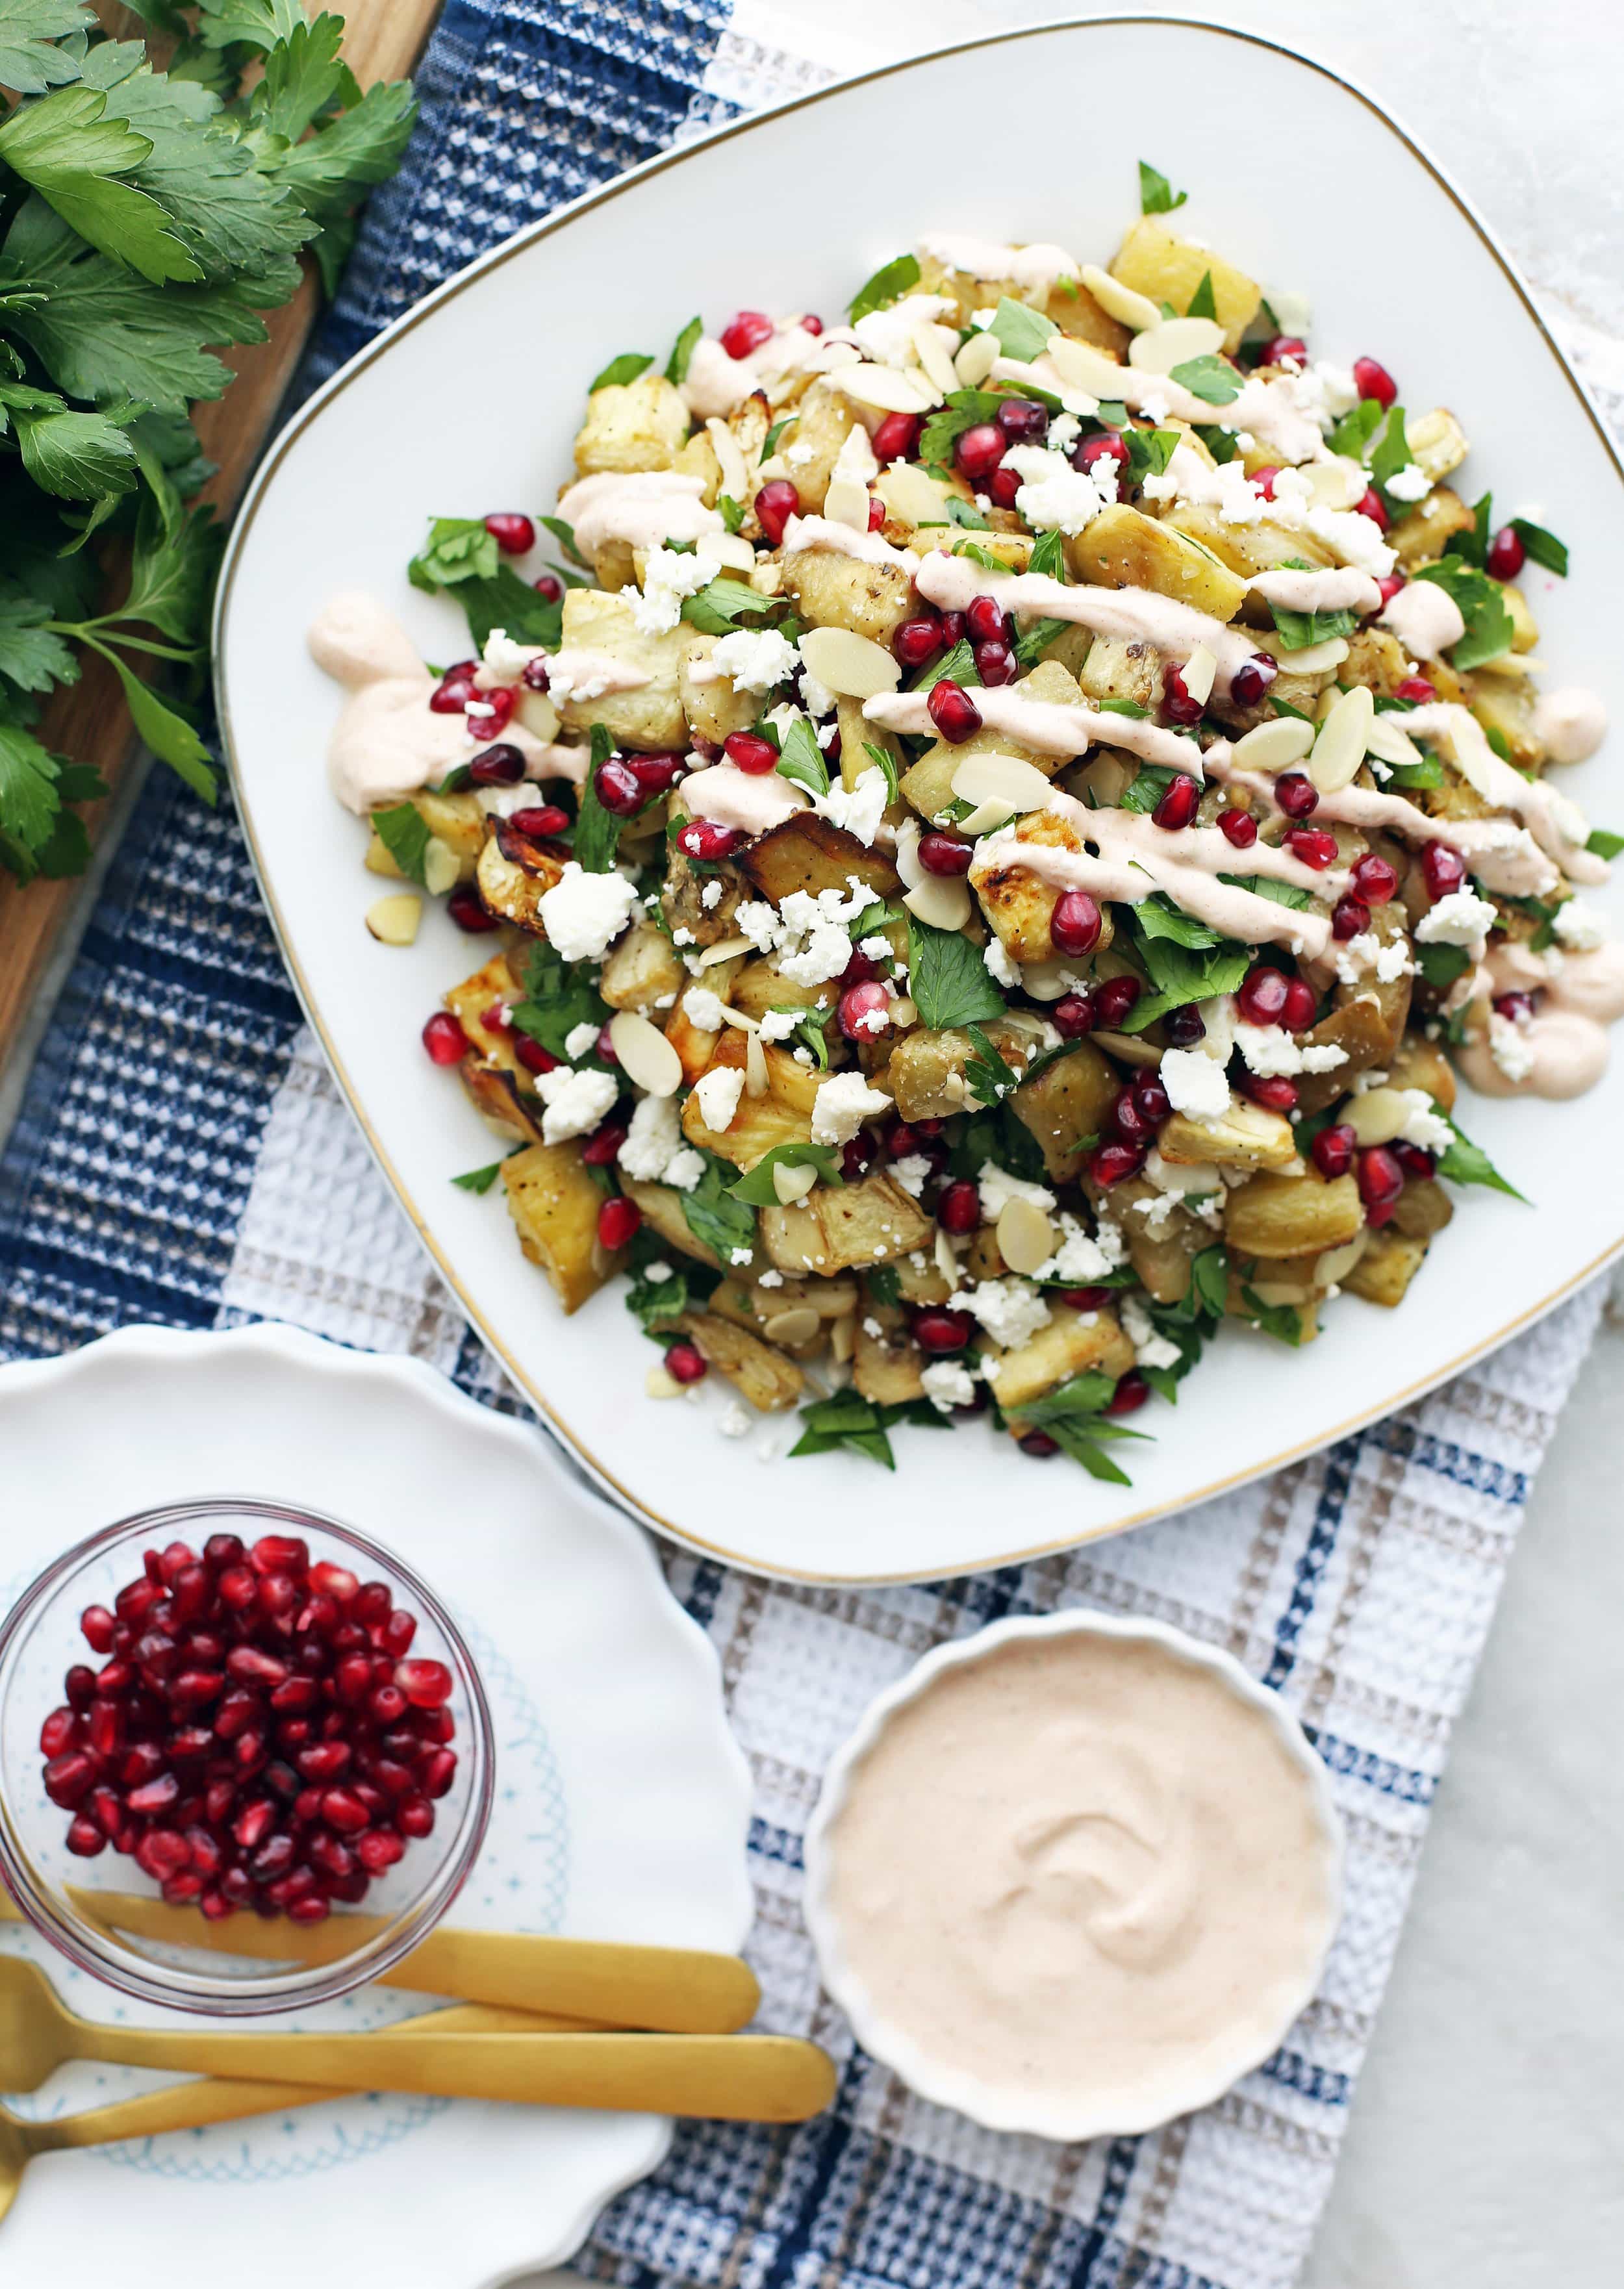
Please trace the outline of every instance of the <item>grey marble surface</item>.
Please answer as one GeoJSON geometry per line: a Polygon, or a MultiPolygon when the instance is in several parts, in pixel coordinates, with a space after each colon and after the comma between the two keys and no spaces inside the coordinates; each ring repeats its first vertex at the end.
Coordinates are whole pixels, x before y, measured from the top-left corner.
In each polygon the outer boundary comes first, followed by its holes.
{"type": "MultiPolygon", "coordinates": [[[[1624,1536],[1614,1438],[1624,1380],[1624,1313],[1615,1304],[1554,1441],[1533,1495],[1482,1668],[1459,1728],[1386,2004],[1355,2105],[1342,2162],[1302,2289],[1596,2289],[1620,2279],[1624,2237],[1624,1993],[1616,1969],[1624,1922],[1624,1793],[1616,1744],[1624,1708],[1624,1536]]],[[[1552,0],[1536,12],[1500,0],[1421,0],[1401,11],[1356,0],[1260,0],[1234,11],[1215,4],[1201,12],[1307,47],[1366,85],[1431,146],[1500,234],[1596,386],[1624,391],[1624,267],[1617,259],[1624,160],[1615,117],[1624,77],[1624,12],[1614,0],[1552,0]]],[[[742,0],[740,16],[762,36],[812,44],[844,69],[999,26],[1087,12],[981,0],[742,0]]],[[[21,1060],[0,1081],[0,1136],[15,1107],[21,1060]]],[[[1106,13],[1179,13],[1122,0],[1106,13]]]]}

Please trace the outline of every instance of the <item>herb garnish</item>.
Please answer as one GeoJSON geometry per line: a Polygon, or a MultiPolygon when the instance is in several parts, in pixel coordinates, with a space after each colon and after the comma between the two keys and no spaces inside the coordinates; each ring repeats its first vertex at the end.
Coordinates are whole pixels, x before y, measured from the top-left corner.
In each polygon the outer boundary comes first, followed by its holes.
{"type": "Polygon", "coordinates": [[[880,267],[859,290],[847,308],[852,324],[871,313],[889,307],[909,292],[921,278],[920,266],[916,256],[909,251],[880,267]]]}
{"type": "Polygon", "coordinates": [[[1138,164],[1142,215],[1157,215],[1172,212],[1187,202],[1188,195],[1185,191],[1174,192],[1166,178],[1142,158],[1138,164]]]}
{"type": "Polygon", "coordinates": [[[608,387],[627,385],[643,374],[654,362],[652,355],[628,352],[614,356],[588,386],[588,395],[608,387]]]}
{"type": "Polygon", "coordinates": [[[932,1030],[967,1026],[1003,1017],[1006,1006],[1003,995],[983,963],[980,948],[958,932],[938,929],[909,913],[908,920],[909,951],[909,992],[924,1026],[932,1030]]]}

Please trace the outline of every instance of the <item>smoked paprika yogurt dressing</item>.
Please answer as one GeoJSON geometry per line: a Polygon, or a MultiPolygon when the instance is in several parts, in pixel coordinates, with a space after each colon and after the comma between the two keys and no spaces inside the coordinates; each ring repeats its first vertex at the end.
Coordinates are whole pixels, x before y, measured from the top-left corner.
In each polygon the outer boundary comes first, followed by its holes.
{"type": "MultiPolygon", "coordinates": [[[[435,673],[379,601],[337,595],[310,629],[311,653],[343,691],[327,759],[334,796],[373,828],[367,867],[420,884],[476,944],[421,1035],[509,1151],[457,1181],[495,1198],[568,1312],[613,1279],[659,1352],[647,1394],[668,1400],[718,1373],[764,1414],[804,1410],[797,1456],[842,1446],[884,1463],[898,1420],[977,1417],[1028,1457],[1120,1475],[1116,1419],[1163,1400],[1229,1316],[1295,1347],[1341,1297],[1396,1308],[1469,1184],[1499,1183],[1456,1091],[1572,1098],[1601,1079],[1624,1001],[1624,953],[1596,903],[1621,838],[1585,817],[1563,782],[1606,737],[1602,699],[1548,676],[1533,616],[1566,549],[1526,510],[1491,534],[1450,479],[1469,448],[1452,412],[1399,411],[1396,378],[1370,355],[1343,367],[1271,327],[1282,299],[1156,216],[1140,219],[1106,270],[1054,246],[928,232],[854,295],[849,323],[742,308],[713,336],[691,326],[668,360],[615,359],[593,388],[548,529],[576,571],[542,570],[535,520],[516,511],[451,520],[411,572],[468,604],[474,654],[435,673]],[[495,570],[520,627],[487,626],[495,570]]],[[[381,944],[411,944],[424,903],[403,886],[366,916],[381,944]]]]}
{"type": "Polygon", "coordinates": [[[830,1990],[852,2016],[860,2039],[924,2094],[997,2126],[1068,2139],[1141,2130],[1213,2099],[1275,2049],[1312,1992],[1338,1918],[1340,1838],[1319,1763],[1282,1706],[1232,1664],[1172,1631],[1070,1615],[995,1628],[921,1666],[899,1703],[878,1711],[832,1775],[808,1842],[809,1917],[830,1990]]]}

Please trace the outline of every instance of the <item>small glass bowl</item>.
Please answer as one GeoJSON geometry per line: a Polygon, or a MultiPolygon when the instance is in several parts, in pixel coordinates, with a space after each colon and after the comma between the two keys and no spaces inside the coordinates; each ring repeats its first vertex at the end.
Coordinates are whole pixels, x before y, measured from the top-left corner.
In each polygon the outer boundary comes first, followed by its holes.
{"type": "Polygon", "coordinates": [[[77,1966],[144,2002],[203,2014],[236,2017],[311,2007],[380,1977],[434,1929],[471,1871],[483,1845],[493,1796],[493,1741],[488,1702],[467,1644],[434,1591],[410,1567],[371,1539],[321,1513],[267,1500],[226,1496],[149,1510],[112,1525],[71,1549],[36,1580],[0,1624],[0,1876],[26,1918],[77,1966]],[[100,1665],[81,1632],[80,1615],[88,1605],[112,1607],[117,1591],[141,1573],[143,1551],[181,1539],[199,1550],[212,1534],[235,1531],[248,1544],[267,1534],[293,1534],[308,1542],[313,1560],[326,1557],[388,1587],[394,1600],[419,1620],[409,1657],[440,1661],[452,1672],[457,1772],[428,1838],[409,1841],[403,1857],[373,1880],[359,1910],[337,1909],[324,1921],[306,1926],[244,1910],[212,1924],[191,1909],[169,1910],[166,1921],[196,1916],[197,1944],[108,1927],[79,1902],[75,1891],[135,1894],[161,1905],[160,1890],[130,1855],[73,1856],[65,1843],[70,1815],[44,1795],[40,1731],[46,1715],[62,1703],[65,1671],[74,1664],[100,1665]]]}

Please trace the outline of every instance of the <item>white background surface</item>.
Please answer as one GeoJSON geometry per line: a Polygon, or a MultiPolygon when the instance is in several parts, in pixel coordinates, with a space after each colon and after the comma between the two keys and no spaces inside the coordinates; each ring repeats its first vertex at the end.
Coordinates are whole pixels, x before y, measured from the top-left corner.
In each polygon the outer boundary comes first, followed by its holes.
{"type": "MultiPolygon", "coordinates": [[[[1360,2087],[1340,2170],[1303,2289],[1594,2289],[1616,2279],[1624,2235],[1624,2127],[1618,2102],[1624,2048],[1624,1995],[1616,1971],[1624,1898],[1624,1796],[1616,1747],[1624,1673],[1618,1649],[1624,1588],[1615,1424],[1624,1366],[1624,1324],[1609,1321],[1556,1436],[1531,1505],[1484,1664],[1458,1734],[1389,1994],[1360,2087]]],[[[1610,0],[1550,0],[1537,11],[1503,0],[1420,0],[1401,11],[1356,0],[1259,0],[1234,11],[1213,3],[1201,12],[1302,45],[1362,82],[1427,141],[1500,234],[1596,385],[1624,386],[1624,267],[1618,257],[1624,163],[1616,116],[1624,75],[1624,13],[1610,0]]],[[[844,69],[980,30],[1084,12],[991,0],[822,0],[794,6],[740,0],[739,29],[804,48],[811,20],[820,52],[844,69]]],[[[1357,258],[1357,197],[1316,187],[1345,231],[1349,259],[1357,258]]],[[[1236,122],[1279,137],[1284,165],[1294,160],[1290,121],[1236,122]]],[[[1138,94],[1154,117],[1154,91],[1096,91],[1079,100],[1081,132],[1090,102],[1138,94]]],[[[0,1129],[18,1085],[15,1068],[0,1086],[0,1129]]],[[[1112,12],[1176,12],[1120,1],[1112,12]]]]}

